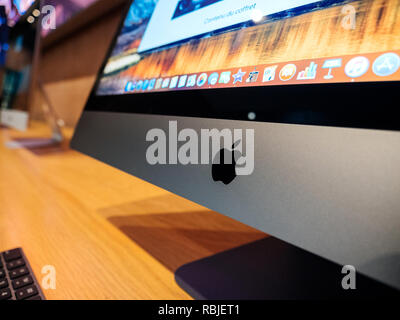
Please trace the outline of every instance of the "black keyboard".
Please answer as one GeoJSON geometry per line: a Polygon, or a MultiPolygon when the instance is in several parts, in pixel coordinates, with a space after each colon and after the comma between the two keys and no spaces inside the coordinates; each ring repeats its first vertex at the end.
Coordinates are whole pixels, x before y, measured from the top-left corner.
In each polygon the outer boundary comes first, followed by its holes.
{"type": "Polygon", "coordinates": [[[21,248],[0,253],[0,301],[5,300],[45,300],[45,298],[22,249],[21,248]]]}

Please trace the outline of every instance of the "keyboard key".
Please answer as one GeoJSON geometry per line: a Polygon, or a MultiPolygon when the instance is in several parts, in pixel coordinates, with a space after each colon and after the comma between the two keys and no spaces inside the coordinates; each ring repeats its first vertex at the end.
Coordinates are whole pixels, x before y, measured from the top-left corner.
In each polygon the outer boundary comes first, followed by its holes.
{"type": "Polygon", "coordinates": [[[22,266],[25,266],[25,263],[23,259],[18,259],[13,261],[12,261],[8,263],[7,264],[7,268],[9,271],[13,270],[22,266]]]}
{"type": "Polygon", "coordinates": [[[18,249],[10,250],[6,252],[0,252],[0,300],[45,300],[39,284],[30,270],[29,262],[26,258],[21,248],[18,249]]]}
{"type": "Polygon", "coordinates": [[[0,289],[7,288],[9,285],[7,279],[2,279],[4,280],[0,280],[0,289]]]}
{"type": "Polygon", "coordinates": [[[25,276],[25,277],[15,280],[12,283],[14,290],[16,290],[29,285],[33,284],[33,280],[31,276],[25,276]]]}
{"type": "Polygon", "coordinates": [[[15,250],[6,251],[3,255],[6,262],[10,262],[10,261],[22,258],[21,250],[19,249],[13,249],[15,250]]]}
{"type": "Polygon", "coordinates": [[[12,296],[10,289],[6,288],[8,289],[1,289],[0,292],[0,300],[7,300],[11,298],[12,296]]]}
{"type": "Polygon", "coordinates": [[[26,299],[30,297],[35,296],[38,294],[38,290],[37,290],[36,286],[32,285],[32,286],[27,287],[16,291],[16,297],[19,301],[20,300],[26,299]]]}
{"type": "Polygon", "coordinates": [[[13,280],[26,275],[29,274],[29,270],[25,267],[21,267],[21,268],[14,270],[9,273],[11,279],[13,279],[13,280]]]}

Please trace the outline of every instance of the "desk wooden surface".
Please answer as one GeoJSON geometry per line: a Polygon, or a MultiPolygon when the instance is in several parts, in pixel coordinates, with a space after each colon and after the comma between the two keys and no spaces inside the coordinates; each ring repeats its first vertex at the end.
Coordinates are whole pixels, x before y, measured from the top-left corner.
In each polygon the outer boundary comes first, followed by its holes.
{"type": "MultiPolygon", "coordinates": [[[[0,127],[0,251],[22,246],[40,282],[42,278],[41,269],[47,265],[55,266],[57,273],[57,290],[44,290],[47,299],[191,299],[174,281],[174,271],[184,264],[262,238],[266,235],[152,185],[69,149],[67,144],[61,148],[37,149],[11,149],[5,146],[7,141],[24,138],[50,137],[50,133],[45,125],[33,122],[30,129],[26,134],[0,127]]],[[[66,129],[65,134],[70,138],[73,131],[66,129]]]]}

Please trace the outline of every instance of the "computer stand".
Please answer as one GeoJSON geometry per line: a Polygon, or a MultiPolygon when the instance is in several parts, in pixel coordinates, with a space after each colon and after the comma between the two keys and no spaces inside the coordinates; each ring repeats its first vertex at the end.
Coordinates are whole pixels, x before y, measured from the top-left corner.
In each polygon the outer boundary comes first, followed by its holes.
{"type": "Polygon", "coordinates": [[[52,140],[57,143],[61,143],[64,139],[61,128],[60,123],[60,122],[64,122],[59,118],[53,105],[45,89],[45,87],[41,79],[38,79],[38,86],[41,93],[45,101],[45,103],[41,105],[46,119],[52,131],[52,140]]]}
{"type": "Polygon", "coordinates": [[[362,275],[357,274],[356,281],[357,290],[343,290],[342,281],[345,274],[341,273],[343,267],[272,237],[264,239],[183,266],[176,271],[175,276],[178,285],[194,298],[200,300],[286,300],[367,299],[399,297],[399,292],[383,285],[362,275]]]}
{"type": "Polygon", "coordinates": [[[51,137],[47,138],[25,138],[15,139],[6,143],[6,146],[11,149],[27,148],[28,149],[41,149],[52,148],[60,146],[64,140],[64,139],[60,125],[60,120],[56,113],[55,109],[47,93],[43,84],[39,78],[38,83],[38,88],[44,99],[44,102],[41,106],[46,120],[51,129],[51,137]]]}

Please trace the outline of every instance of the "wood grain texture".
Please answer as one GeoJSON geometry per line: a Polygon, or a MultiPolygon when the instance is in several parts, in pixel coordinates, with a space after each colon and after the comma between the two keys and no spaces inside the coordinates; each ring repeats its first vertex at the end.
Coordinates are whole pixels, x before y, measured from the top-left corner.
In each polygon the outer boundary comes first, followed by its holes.
{"type": "MultiPolygon", "coordinates": [[[[44,290],[47,299],[191,299],[188,295],[176,285],[173,272],[183,264],[262,238],[266,235],[136,178],[128,175],[69,149],[67,144],[62,147],[43,149],[23,149],[11,150],[5,147],[5,142],[19,138],[48,137],[50,133],[46,126],[32,122],[32,128],[25,134],[0,127],[0,252],[15,247],[23,247],[37,277],[42,279],[41,270],[44,265],[54,265],[57,271],[57,290],[44,290]]],[[[72,130],[66,130],[66,135],[71,136],[72,130]]]]}

